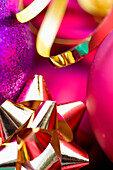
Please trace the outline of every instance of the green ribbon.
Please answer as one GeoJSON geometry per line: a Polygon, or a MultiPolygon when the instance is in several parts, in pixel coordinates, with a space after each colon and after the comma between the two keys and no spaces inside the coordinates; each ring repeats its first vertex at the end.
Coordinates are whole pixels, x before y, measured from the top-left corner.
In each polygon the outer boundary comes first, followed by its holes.
{"type": "Polygon", "coordinates": [[[77,51],[80,57],[81,56],[88,54],[89,50],[88,48],[88,44],[83,43],[78,45],[75,47],[76,52],[77,51]]]}

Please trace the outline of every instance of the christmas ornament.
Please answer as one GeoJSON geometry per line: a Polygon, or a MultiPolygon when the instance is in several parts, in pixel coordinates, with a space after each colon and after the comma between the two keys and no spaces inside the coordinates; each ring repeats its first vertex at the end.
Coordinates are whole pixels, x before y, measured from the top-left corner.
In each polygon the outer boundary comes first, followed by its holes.
{"type": "Polygon", "coordinates": [[[112,47],[113,43],[112,38],[113,40],[113,31],[112,31],[103,42],[100,46],[95,57],[90,70],[89,77],[87,92],[87,107],[89,114],[89,116],[93,130],[98,141],[100,145],[106,154],[113,163],[113,154],[112,150],[113,144],[112,140],[113,136],[113,122],[112,124],[113,118],[112,114],[113,110],[112,98],[113,94],[113,81],[112,70],[113,60],[112,55],[113,57],[113,51],[112,47]]]}
{"type": "Polygon", "coordinates": [[[34,50],[33,43],[33,38],[31,34],[30,29],[28,24],[22,24],[18,22],[15,16],[15,12],[17,12],[17,7],[18,1],[9,0],[0,2],[0,11],[3,15],[0,15],[0,52],[1,50],[0,57],[0,103],[1,103],[7,99],[11,99],[15,100],[19,94],[21,90],[27,79],[28,74],[31,68],[31,66],[33,59],[33,54],[34,50]],[[16,7],[12,5],[15,3],[16,7]]]}
{"type": "Polygon", "coordinates": [[[4,0],[0,2],[0,19],[5,19],[5,17],[8,17],[12,15],[12,13],[15,14],[17,14],[15,13],[19,11],[19,0],[14,0],[16,1],[12,0],[4,0]]]}
{"type": "MultiPolygon", "coordinates": [[[[61,115],[70,115],[71,111],[72,111],[75,124],[75,128],[82,116],[85,108],[82,102],[77,103],[75,102],[60,106],[58,106],[60,114],[57,113],[56,107],[56,103],[51,100],[39,100],[40,99],[49,99],[49,93],[45,84],[42,76],[36,76],[28,82],[25,87],[19,100],[22,100],[22,94],[25,101],[21,101],[21,103],[16,103],[9,101],[5,101],[1,106],[1,110],[3,117],[1,117],[1,130],[4,135],[5,140],[2,144],[0,156],[6,152],[8,156],[2,160],[1,156],[0,166],[2,167],[7,165],[7,164],[11,165],[12,161],[14,164],[17,160],[16,169],[20,169],[21,165],[28,169],[34,169],[41,168],[46,169],[58,167],[58,168],[62,167],[62,169],[77,169],[84,166],[88,164],[89,159],[85,151],[84,151],[73,143],[67,143],[72,141],[73,135],[69,126],[61,115]],[[14,151],[13,155],[10,154],[9,151],[15,149],[17,145],[18,150],[14,151]],[[8,126],[4,123],[5,119],[8,123],[8,125],[15,125],[13,126],[8,126]],[[11,134],[6,136],[6,129],[11,134]],[[38,99],[33,101],[33,96],[36,99],[36,95],[38,99]],[[32,94],[32,100],[25,100],[30,99],[31,94],[32,94]],[[13,112],[17,112],[15,116],[13,112]],[[74,116],[74,109],[76,114],[74,116]],[[23,110],[21,115],[21,109],[23,110]],[[15,154],[18,153],[18,156],[15,154]],[[78,110],[78,114],[76,110],[78,110]],[[12,147],[14,144],[14,148],[12,147]],[[9,158],[9,154],[11,155],[9,158]]],[[[70,124],[70,121],[67,122],[70,124]]]]}

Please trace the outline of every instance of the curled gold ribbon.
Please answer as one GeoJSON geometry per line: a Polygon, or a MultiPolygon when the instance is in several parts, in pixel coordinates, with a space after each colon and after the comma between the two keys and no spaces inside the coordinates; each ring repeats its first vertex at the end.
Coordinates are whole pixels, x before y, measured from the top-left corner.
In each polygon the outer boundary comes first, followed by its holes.
{"type": "MultiPolygon", "coordinates": [[[[94,32],[94,34],[90,35],[76,46],[69,50],[61,54],[59,54],[55,56],[50,56],[51,47],[52,47],[54,41],[59,28],[67,7],[68,0],[53,0],[48,9],[41,26],[38,33],[36,43],[36,47],[38,52],[41,56],[50,58],[50,60],[54,66],[59,67],[64,67],[74,63],[77,62],[82,59],[90,52],[100,44],[113,28],[113,22],[110,21],[112,21],[113,13],[113,7],[107,16],[102,22],[99,26],[94,32]],[[98,36],[99,38],[96,37],[98,36]]],[[[40,1],[35,0],[32,4],[16,15],[18,20],[23,23],[30,20],[36,16],[42,9],[42,7],[40,6],[38,6],[39,4],[40,1]],[[38,4],[36,7],[35,5],[37,4],[38,4]]],[[[43,8],[49,3],[49,0],[47,1],[42,3],[43,8]]]]}
{"type": "Polygon", "coordinates": [[[102,0],[104,1],[98,0],[83,0],[85,1],[81,0],[77,0],[81,7],[87,12],[97,17],[105,17],[103,16],[107,15],[108,11],[109,11],[113,4],[113,0],[102,0]]]}
{"type": "Polygon", "coordinates": [[[17,20],[22,23],[24,23],[32,19],[40,13],[48,4],[51,0],[42,0],[44,1],[40,0],[34,0],[30,5],[20,12],[16,14],[17,20]]]}
{"type": "Polygon", "coordinates": [[[60,0],[62,1],[57,0],[53,0],[51,4],[48,9],[42,24],[38,33],[36,45],[37,50],[40,55],[44,57],[50,57],[50,51],[55,38],[59,28],[65,12],[67,6],[68,0],[60,0]]]}

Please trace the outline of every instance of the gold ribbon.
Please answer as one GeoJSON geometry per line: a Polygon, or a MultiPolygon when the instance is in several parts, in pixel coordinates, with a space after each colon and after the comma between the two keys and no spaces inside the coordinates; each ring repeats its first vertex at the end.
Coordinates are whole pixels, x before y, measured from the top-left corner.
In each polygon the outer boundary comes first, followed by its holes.
{"type": "MultiPolygon", "coordinates": [[[[11,130],[11,132],[5,139],[5,140],[2,145],[5,149],[16,139],[18,148],[16,168],[17,170],[21,170],[21,165],[29,164],[30,162],[36,155],[32,157],[31,153],[35,152],[35,148],[32,152],[32,147],[33,145],[39,147],[40,152],[39,155],[44,151],[46,150],[46,143],[48,147],[48,142],[49,142],[54,150],[55,155],[57,156],[60,161],[61,157],[61,150],[64,156],[64,151],[60,148],[61,140],[63,141],[70,142],[73,140],[73,134],[71,129],[68,124],[63,117],[64,112],[70,116],[70,113],[79,114],[80,114],[80,118],[83,113],[81,114],[78,108],[76,111],[72,109],[75,108],[75,102],[73,103],[69,103],[65,105],[58,106],[55,104],[57,103],[52,100],[46,85],[43,77],[39,75],[35,75],[34,78],[30,79],[23,90],[18,100],[18,103],[12,102],[8,100],[3,103],[0,108],[2,117],[1,118],[2,128],[5,135],[6,132],[11,130]],[[5,127],[6,123],[3,121],[4,117],[5,117],[9,125],[5,127]],[[15,124],[16,130],[11,126],[15,124]],[[26,115],[27,114],[26,120],[25,118],[24,118],[26,115]],[[28,149],[31,148],[31,150],[28,149]]],[[[78,127],[78,125],[79,119],[73,118],[78,121],[77,122],[75,121],[78,127]]],[[[12,163],[12,159],[9,158],[9,162],[11,161],[12,163]]],[[[38,153],[36,151],[37,155],[38,157],[38,153]]],[[[84,108],[83,111],[84,113],[84,108]]]]}
{"type": "MultiPolygon", "coordinates": [[[[59,28],[65,13],[68,1],[69,0],[53,0],[48,8],[48,9],[45,16],[41,26],[38,33],[36,43],[36,47],[39,54],[44,57],[48,57],[49,59],[50,55],[51,48],[52,46],[59,28]]],[[[46,0],[46,4],[45,1],[41,1],[41,5],[39,5],[40,1],[38,0],[34,0],[30,5],[20,12],[16,14],[17,20],[22,23],[24,23],[31,20],[32,19],[41,12],[44,7],[48,4],[50,0],[46,0]]]]}
{"type": "Polygon", "coordinates": [[[113,0],[102,0],[104,1],[100,0],[77,0],[81,7],[87,12],[97,17],[101,17],[101,18],[107,15],[108,11],[109,11],[113,4],[113,0]]]}
{"type": "Polygon", "coordinates": [[[46,128],[49,117],[50,117],[51,120],[51,117],[49,112],[54,112],[55,106],[54,107],[55,102],[46,100],[46,102],[50,102],[52,107],[53,107],[51,111],[49,110],[44,110],[44,119],[42,115],[42,118],[41,118],[39,127],[35,127],[37,126],[35,118],[37,119],[35,116],[35,114],[37,114],[38,109],[42,103],[45,103],[44,101],[29,101],[23,102],[19,105],[23,104],[26,108],[27,105],[31,106],[30,102],[32,103],[32,106],[28,108],[34,110],[34,111],[31,115],[30,119],[29,119],[11,135],[8,139],[6,139],[2,145],[2,146],[6,146],[16,138],[17,139],[18,147],[18,152],[17,163],[16,167],[18,170],[21,166],[18,164],[23,164],[27,161],[28,162],[31,160],[29,155],[27,147],[25,142],[26,138],[29,138],[29,136],[33,136],[31,137],[34,138],[36,133],[39,131],[43,133],[47,134],[51,136],[51,140],[50,142],[55,151],[59,158],[61,155],[60,151],[59,138],[62,139],[63,139],[68,142],[71,142],[73,139],[73,134],[69,126],[66,121],[62,118],[62,120],[58,120],[57,114],[55,114],[55,124],[53,129],[48,129],[47,126],[46,128]],[[58,132],[60,133],[58,136],[58,132]],[[49,113],[48,114],[48,115],[45,114],[49,113]],[[37,108],[36,106],[37,104],[37,108]]]}
{"type": "MultiPolygon", "coordinates": [[[[99,42],[93,41],[94,37],[96,37],[95,34],[98,35],[98,32],[100,32],[100,28],[104,25],[106,24],[106,18],[99,27],[95,30],[94,35],[95,36],[91,35],[82,41],[81,39],[79,44],[73,48],[61,54],[54,56],[50,56],[50,51],[61,23],[67,7],[68,0],[52,0],[52,2],[49,7],[46,13],[43,21],[38,33],[36,43],[36,47],[38,52],[41,56],[50,58],[50,59],[53,64],[54,65],[58,67],[64,67],[74,63],[80,60],[86,56],[93,48],[90,44],[93,42],[94,42],[93,46],[96,47],[98,46],[107,35],[113,28],[113,24],[110,25],[107,30],[103,31],[103,35],[100,40],[97,41],[99,42]]],[[[16,14],[17,19],[22,23],[26,22],[30,20],[40,13],[47,5],[50,1],[51,0],[42,0],[44,1],[39,0],[35,0],[26,8],[20,12],[16,14]]],[[[107,20],[113,15],[112,13],[113,9],[112,9],[110,13],[111,14],[108,14],[107,20]]],[[[97,0],[96,3],[97,6],[102,5],[100,2],[100,1],[97,0]]],[[[88,3],[92,8],[91,3],[88,3]]],[[[86,0],[85,3],[86,1],[90,2],[91,1],[86,0]]],[[[77,0],[80,2],[81,2],[81,0],[77,0]]]]}
{"type": "Polygon", "coordinates": [[[62,1],[57,0],[53,0],[47,11],[44,19],[40,28],[37,36],[36,47],[39,54],[44,57],[50,57],[50,53],[51,49],[52,46],[57,33],[59,28],[65,12],[67,6],[68,0],[60,0],[62,1]]]}
{"type": "Polygon", "coordinates": [[[32,19],[40,13],[48,4],[51,0],[42,0],[44,1],[40,0],[34,0],[30,5],[20,12],[16,14],[17,20],[22,23],[24,23],[31,20],[32,19]]]}

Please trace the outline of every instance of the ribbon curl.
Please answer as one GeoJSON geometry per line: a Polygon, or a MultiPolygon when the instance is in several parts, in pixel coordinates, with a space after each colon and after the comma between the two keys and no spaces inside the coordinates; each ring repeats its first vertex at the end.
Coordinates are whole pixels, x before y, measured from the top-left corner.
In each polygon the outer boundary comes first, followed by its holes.
{"type": "MultiPolygon", "coordinates": [[[[22,23],[24,23],[30,20],[36,16],[48,5],[51,0],[42,0],[44,1],[40,0],[34,0],[31,4],[20,12],[16,14],[17,20],[21,22],[22,23]]],[[[21,0],[20,1],[20,7],[22,4],[21,0]]]]}
{"type": "MultiPolygon", "coordinates": [[[[113,7],[111,10],[105,18],[100,24],[99,27],[97,27],[92,35],[90,35],[76,46],[74,48],[70,49],[67,51],[62,53],[55,56],[50,56],[50,54],[51,48],[53,44],[58,30],[60,26],[62,20],[64,16],[68,0],[63,0],[61,1],[57,0],[53,0],[51,4],[50,4],[41,26],[40,27],[37,37],[36,43],[36,47],[38,52],[41,56],[50,58],[50,60],[54,66],[59,67],[64,67],[74,63],[77,62],[82,59],[89,53],[94,49],[100,45],[100,44],[108,34],[112,31],[113,27],[113,21],[112,23],[113,13],[113,7]]],[[[30,8],[30,12],[28,10],[24,15],[24,10],[17,14],[17,19],[22,23],[28,21],[34,17],[33,10],[34,10],[31,5],[26,8],[30,8]],[[25,21],[23,20],[24,16],[25,15],[25,16],[29,15],[27,16],[31,15],[25,21]],[[18,17],[21,13],[23,17],[19,18],[18,17]]],[[[38,10],[39,8],[41,12],[41,7],[39,6],[37,6],[37,13],[38,15],[38,10]]]]}

